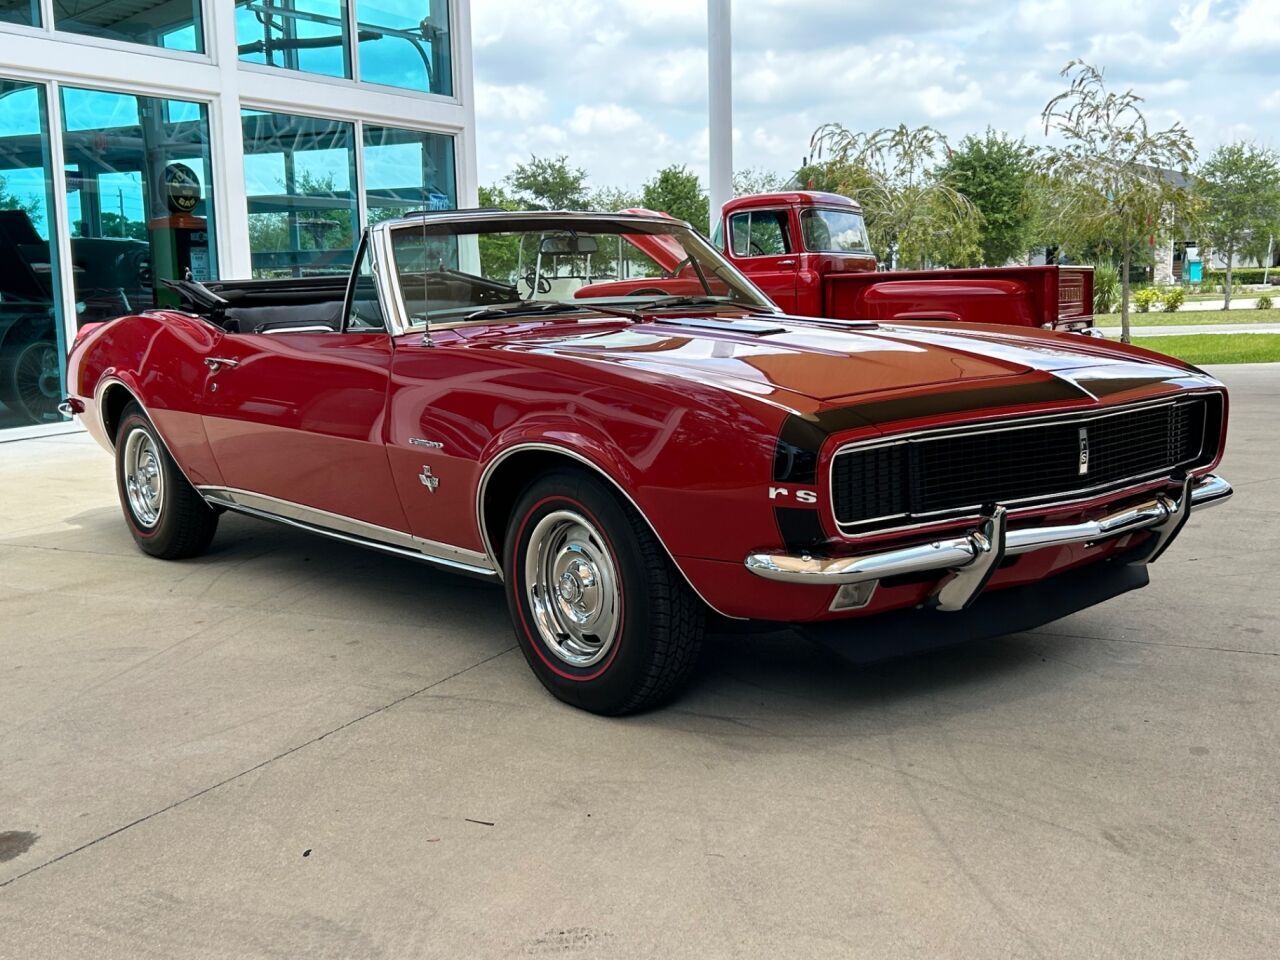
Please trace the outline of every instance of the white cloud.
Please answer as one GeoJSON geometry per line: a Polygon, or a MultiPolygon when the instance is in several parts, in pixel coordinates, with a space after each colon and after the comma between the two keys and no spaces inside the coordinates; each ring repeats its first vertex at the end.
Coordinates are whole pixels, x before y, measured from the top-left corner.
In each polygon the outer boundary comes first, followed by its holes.
{"type": "MultiPolygon", "coordinates": [[[[1205,155],[1225,139],[1247,135],[1280,147],[1280,124],[1266,122],[1280,111],[1275,65],[1280,62],[1280,15],[1276,0],[1028,0],[915,0],[908,4],[880,4],[862,0],[751,0],[734,4],[734,119],[737,168],[758,167],[789,173],[806,153],[813,129],[832,120],[863,131],[897,123],[935,125],[953,140],[991,125],[1040,145],[1046,142],[1038,117],[1043,105],[1065,85],[1058,73],[1068,60],[1082,56],[1105,67],[1109,85],[1145,96],[1149,115],[1161,124],[1181,116],[1205,155]]],[[[668,163],[686,163],[706,177],[707,72],[705,6],[697,0],[648,0],[639,4],[602,0],[483,0],[472,5],[481,182],[493,182],[530,154],[565,154],[589,171],[594,185],[637,186],[668,163]]]]}
{"type": "Polygon", "coordinates": [[[598,106],[579,105],[574,111],[567,124],[570,131],[581,136],[604,134],[614,134],[635,130],[641,126],[642,122],[640,115],[634,110],[612,103],[598,106]]]}
{"type": "Polygon", "coordinates": [[[549,100],[544,90],[525,84],[503,85],[477,82],[475,92],[478,122],[507,121],[511,120],[528,121],[545,114],[549,100]]]}
{"type": "Polygon", "coordinates": [[[955,116],[972,110],[983,103],[982,91],[976,82],[970,81],[961,90],[949,89],[935,84],[923,89],[917,97],[926,116],[933,120],[955,116]]]}

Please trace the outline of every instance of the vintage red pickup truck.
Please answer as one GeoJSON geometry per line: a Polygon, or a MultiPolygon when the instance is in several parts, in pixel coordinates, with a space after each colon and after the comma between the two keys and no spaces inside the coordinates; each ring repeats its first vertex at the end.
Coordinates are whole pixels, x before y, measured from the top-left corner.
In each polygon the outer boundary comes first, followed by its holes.
{"type": "Polygon", "coordinates": [[[194,556],[207,547],[227,509],[504,584],[517,639],[534,673],[555,696],[591,711],[617,715],[671,698],[689,675],[707,622],[752,621],[801,629],[853,658],[1026,630],[1147,584],[1149,566],[1181,532],[1192,510],[1225,500],[1232,488],[1213,472],[1225,445],[1227,397],[1222,385],[1196,368],[1139,348],[1056,332],[980,324],[851,322],[789,317],[687,224],[654,215],[455,211],[384,221],[366,230],[351,277],[179,283],[187,308],[151,311],[85,327],[71,351],[67,407],[112,454],[126,526],[143,551],[166,560],[194,556]],[[683,292],[666,293],[674,255],[683,292]]]}
{"type": "MultiPolygon", "coordinates": [[[[990,323],[1093,334],[1093,268],[1051,265],[990,268],[881,272],[871,250],[860,206],[845,196],[817,191],[792,191],[741,197],[726,204],[711,238],[720,251],[784,311],[794,315],[860,320],[903,321],[917,320],[990,323]]],[[[671,262],[672,281],[654,286],[668,293],[683,292],[677,263],[671,262]]]]}

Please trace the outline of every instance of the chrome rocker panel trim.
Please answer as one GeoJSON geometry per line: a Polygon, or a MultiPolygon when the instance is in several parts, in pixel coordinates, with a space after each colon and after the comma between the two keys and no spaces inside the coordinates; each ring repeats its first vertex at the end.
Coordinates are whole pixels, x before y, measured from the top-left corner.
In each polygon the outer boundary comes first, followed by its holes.
{"type": "Polygon", "coordinates": [[[1067,544],[1092,542],[1152,528],[1160,534],[1138,562],[1150,562],[1160,555],[1178,533],[1191,511],[1221,503],[1233,494],[1229,482],[1213,474],[1197,480],[1186,478],[1182,496],[1176,501],[1163,494],[1151,500],[1092,521],[1075,524],[1005,530],[1005,510],[1000,506],[980,527],[960,536],[863,556],[830,558],[775,552],[752,553],[745,560],[746,569],[763,578],[786,583],[834,586],[933,571],[951,571],[955,574],[934,594],[933,605],[940,610],[962,610],[980,593],[999,558],[1067,544]]]}
{"type": "Polygon", "coordinates": [[[247,515],[281,523],[334,539],[396,555],[431,563],[453,571],[487,579],[496,579],[499,575],[485,554],[479,552],[417,537],[401,531],[383,527],[296,503],[248,491],[214,486],[200,486],[197,490],[208,503],[247,515]]]}

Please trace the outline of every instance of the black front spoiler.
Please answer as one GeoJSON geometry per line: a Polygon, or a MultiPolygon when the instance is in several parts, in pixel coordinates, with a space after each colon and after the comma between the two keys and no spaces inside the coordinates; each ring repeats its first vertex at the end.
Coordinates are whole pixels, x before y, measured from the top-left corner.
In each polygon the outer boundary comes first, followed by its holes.
{"type": "Polygon", "coordinates": [[[983,593],[965,611],[953,612],[920,607],[864,618],[854,618],[794,626],[800,633],[855,663],[872,662],[979,639],[1001,636],[1030,630],[1149,584],[1148,565],[1119,558],[1096,563],[1036,583],[983,593]]]}

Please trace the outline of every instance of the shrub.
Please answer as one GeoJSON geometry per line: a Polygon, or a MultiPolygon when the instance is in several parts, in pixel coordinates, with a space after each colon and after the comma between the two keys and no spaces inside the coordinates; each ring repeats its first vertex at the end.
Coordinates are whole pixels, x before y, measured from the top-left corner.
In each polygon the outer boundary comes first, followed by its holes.
{"type": "MultiPolygon", "coordinates": [[[[1233,285],[1240,284],[1262,284],[1265,270],[1261,268],[1249,268],[1235,267],[1232,272],[1232,279],[1233,285]]],[[[1225,283],[1225,269],[1214,269],[1205,272],[1204,281],[1220,287],[1225,283]]],[[[1271,274],[1276,275],[1276,268],[1272,268],[1271,274]]]]}
{"type": "Polygon", "coordinates": [[[1164,312],[1176,312],[1183,304],[1185,300],[1185,291],[1180,287],[1173,287],[1165,292],[1163,300],[1163,308],[1164,312]]]}
{"type": "Polygon", "coordinates": [[[1160,293],[1155,287],[1145,287],[1134,292],[1133,299],[1136,310],[1141,313],[1149,313],[1152,307],[1159,303],[1161,298],[1160,293]]]}
{"type": "Polygon", "coordinates": [[[1094,267],[1094,300],[1093,309],[1095,315],[1109,314],[1116,311],[1120,294],[1120,280],[1118,270],[1114,265],[1105,263],[1094,267]]]}
{"type": "Polygon", "coordinates": [[[1256,305],[1257,309],[1268,310],[1273,309],[1273,302],[1271,296],[1263,293],[1258,299],[1256,305]]]}

